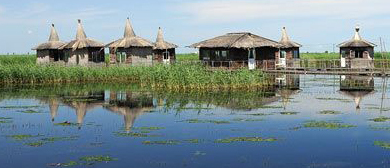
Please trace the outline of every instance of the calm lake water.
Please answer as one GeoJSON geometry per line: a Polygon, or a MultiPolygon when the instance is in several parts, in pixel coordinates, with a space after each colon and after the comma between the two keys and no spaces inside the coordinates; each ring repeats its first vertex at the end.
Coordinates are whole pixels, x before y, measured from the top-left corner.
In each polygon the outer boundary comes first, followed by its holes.
{"type": "Polygon", "coordinates": [[[85,85],[42,86],[10,88],[2,88],[0,98],[0,167],[10,168],[19,167],[102,167],[151,168],[160,167],[164,168],[183,167],[194,168],[203,167],[249,168],[268,167],[289,168],[314,167],[390,167],[390,117],[390,110],[388,85],[385,78],[338,76],[290,75],[278,75],[275,79],[278,87],[256,92],[227,92],[189,93],[153,92],[142,90],[134,86],[90,84],[85,85]],[[112,161],[88,160],[91,156],[103,156],[112,161]]]}

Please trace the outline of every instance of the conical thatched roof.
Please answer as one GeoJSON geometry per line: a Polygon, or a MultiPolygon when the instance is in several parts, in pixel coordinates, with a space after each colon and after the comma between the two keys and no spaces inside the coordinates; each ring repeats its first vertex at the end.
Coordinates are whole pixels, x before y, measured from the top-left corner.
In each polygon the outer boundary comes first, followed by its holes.
{"type": "Polygon", "coordinates": [[[164,41],[163,34],[163,32],[161,28],[159,27],[158,33],[157,37],[156,42],[154,45],[154,49],[163,50],[177,48],[178,46],[174,44],[164,41]]]}
{"type": "Polygon", "coordinates": [[[100,42],[87,38],[87,37],[84,30],[80,20],[78,20],[78,26],[77,30],[76,39],[68,43],[61,48],[66,49],[70,49],[75,50],[84,48],[97,47],[104,47],[104,44],[100,42]]]}
{"type": "Polygon", "coordinates": [[[127,18],[126,23],[124,35],[124,37],[115,41],[112,42],[106,45],[106,47],[113,48],[121,48],[140,47],[152,47],[154,46],[153,43],[147,40],[140,37],[136,36],[130,22],[130,20],[131,19],[127,18]]]}
{"type": "Polygon", "coordinates": [[[282,32],[282,37],[280,43],[281,44],[284,46],[281,48],[289,48],[302,47],[302,45],[293,41],[291,41],[287,33],[287,31],[285,27],[283,27],[282,32]]]}
{"type": "Polygon", "coordinates": [[[375,44],[365,40],[361,37],[359,31],[360,31],[360,27],[358,25],[355,29],[355,34],[352,39],[342,43],[337,46],[341,48],[348,47],[376,47],[376,45],[375,44]]]}
{"type": "Polygon", "coordinates": [[[67,43],[59,41],[59,37],[56,30],[54,26],[54,24],[52,24],[51,29],[51,31],[48,42],[40,44],[32,49],[35,50],[43,50],[58,49],[65,45],[67,43]]]}
{"type": "Polygon", "coordinates": [[[190,46],[190,47],[195,48],[247,48],[268,47],[281,47],[282,45],[275,41],[256,35],[246,32],[242,32],[244,33],[229,33],[225,35],[216,37],[211,39],[196,43],[190,46]]]}

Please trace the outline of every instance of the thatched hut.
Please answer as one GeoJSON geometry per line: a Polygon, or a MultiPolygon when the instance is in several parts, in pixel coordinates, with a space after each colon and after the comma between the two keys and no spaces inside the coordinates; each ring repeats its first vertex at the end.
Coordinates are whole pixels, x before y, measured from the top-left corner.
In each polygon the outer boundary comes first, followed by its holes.
{"type": "Polygon", "coordinates": [[[358,25],[355,29],[355,34],[352,39],[342,43],[337,46],[340,47],[341,67],[350,68],[373,68],[373,64],[372,60],[374,59],[374,50],[375,44],[365,40],[361,37],[359,33],[360,29],[358,25]]]}
{"type": "Polygon", "coordinates": [[[281,67],[295,67],[293,66],[299,65],[300,52],[299,48],[303,46],[302,45],[291,40],[287,33],[287,31],[285,27],[283,27],[282,32],[282,37],[279,43],[282,44],[279,55],[277,55],[276,60],[278,66],[281,67]],[[298,61],[298,63],[296,64],[293,63],[296,61],[298,61]]]}
{"type": "Polygon", "coordinates": [[[65,43],[59,40],[59,37],[56,30],[53,23],[52,23],[51,30],[48,42],[40,44],[32,49],[37,51],[37,63],[40,64],[49,63],[51,62],[64,61],[64,54],[62,50],[60,48],[65,45],[65,43]]]}
{"type": "Polygon", "coordinates": [[[153,62],[153,43],[147,40],[137,36],[135,34],[129,18],[127,18],[125,28],[124,37],[110,43],[105,46],[109,48],[111,63],[123,63],[135,65],[143,64],[144,65],[151,65],[153,62]]]}
{"type": "Polygon", "coordinates": [[[230,33],[197,43],[195,43],[189,47],[195,48],[199,48],[199,56],[200,60],[207,62],[214,62],[218,63],[229,62],[242,62],[246,63],[247,62],[250,69],[255,69],[257,61],[266,60],[274,60],[279,54],[279,48],[282,45],[277,42],[248,32],[241,33],[230,33]]]}
{"type": "Polygon", "coordinates": [[[164,41],[163,34],[163,32],[161,28],[159,28],[157,38],[153,48],[153,53],[154,59],[156,62],[171,63],[175,62],[176,58],[176,55],[175,50],[178,46],[172,43],[171,43],[164,41]]]}
{"type": "Polygon", "coordinates": [[[78,26],[77,30],[76,39],[68,43],[61,48],[64,49],[65,57],[65,62],[70,65],[80,65],[84,66],[88,65],[92,63],[104,63],[105,60],[104,45],[103,43],[87,38],[87,37],[84,30],[80,20],[78,20],[78,26]]]}

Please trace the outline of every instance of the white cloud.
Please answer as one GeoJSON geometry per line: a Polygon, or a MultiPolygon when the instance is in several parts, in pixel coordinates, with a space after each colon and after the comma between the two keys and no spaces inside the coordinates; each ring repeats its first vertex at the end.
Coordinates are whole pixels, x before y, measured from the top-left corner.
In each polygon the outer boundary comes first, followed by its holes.
{"type": "Polygon", "coordinates": [[[180,12],[188,14],[191,19],[200,22],[228,22],[252,19],[256,19],[269,18],[273,19],[278,18],[297,18],[320,17],[345,18],[349,18],[353,19],[378,15],[390,14],[390,10],[386,9],[390,5],[390,1],[384,0],[372,0],[368,1],[364,0],[260,0],[229,0],[225,1],[221,0],[212,0],[210,1],[203,1],[182,3],[175,7],[176,8],[180,9],[180,12]]]}

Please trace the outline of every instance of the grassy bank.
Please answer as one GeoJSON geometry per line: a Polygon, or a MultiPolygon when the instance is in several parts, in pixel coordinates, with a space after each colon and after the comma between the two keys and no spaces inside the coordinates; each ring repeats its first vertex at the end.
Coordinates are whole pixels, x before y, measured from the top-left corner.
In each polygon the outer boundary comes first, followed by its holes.
{"type": "Polygon", "coordinates": [[[72,67],[50,66],[22,65],[20,64],[6,65],[0,64],[0,84],[17,84],[64,83],[110,82],[115,82],[138,83],[144,86],[155,88],[166,88],[171,90],[192,89],[253,89],[265,87],[268,83],[264,74],[258,71],[251,71],[244,69],[232,72],[220,70],[214,71],[210,71],[201,65],[187,64],[179,64],[168,66],[162,65],[158,65],[151,67],[72,67]]]}
{"type": "Polygon", "coordinates": [[[195,53],[190,53],[186,54],[177,54],[176,57],[177,61],[198,61],[199,59],[199,55],[195,53]]]}

